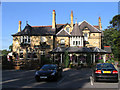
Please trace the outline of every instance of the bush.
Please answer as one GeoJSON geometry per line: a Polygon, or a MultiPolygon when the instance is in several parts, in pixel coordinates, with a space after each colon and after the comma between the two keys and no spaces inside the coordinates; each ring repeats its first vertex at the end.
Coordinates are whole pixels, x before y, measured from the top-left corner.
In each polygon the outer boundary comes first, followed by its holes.
{"type": "Polygon", "coordinates": [[[112,63],[116,62],[112,59],[113,60],[107,60],[106,63],[112,63]]]}
{"type": "Polygon", "coordinates": [[[68,67],[69,63],[69,59],[68,52],[65,52],[64,58],[65,62],[64,62],[66,69],[68,67]]]}
{"type": "Polygon", "coordinates": [[[101,60],[98,60],[98,63],[104,63],[103,59],[99,59],[101,60]]]}
{"type": "Polygon", "coordinates": [[[42,64],[42,65],[47,64],[51,64],[52,62],[52,61],[44,56],[41,56],[42,64]]]}

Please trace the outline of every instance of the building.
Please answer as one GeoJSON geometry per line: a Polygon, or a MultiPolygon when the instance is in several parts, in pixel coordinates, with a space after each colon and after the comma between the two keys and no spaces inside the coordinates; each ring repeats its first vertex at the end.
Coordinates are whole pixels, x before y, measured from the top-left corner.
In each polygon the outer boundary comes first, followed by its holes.
{"type": "Polygon", "coordinates": [[[68,23],[64,24],[56,24],[56,14],[55,10],[53,10],[52,15],[52,25],[44,26],[32,26],[28,24],[27,23],[25,27],[22,31],[21,28],[21,21],[19,21],[19,26],[18,31],[17,33],[12,35],[13,37],[13,52],[14,54],[13,59],[22,60],[39,60],[40,62],[41,56],[41,55],[45,55],[47,57],[51,57],[51,54],[48,53],[58,47],[60,48],[75,47],[80,48],[85,47],[89,48],[93,48],[97,47],[97,48],[101,49],[102,31],[101,18],[99,17],[98,21],[98,25],[92,25],[86,21],[85,20],[81,22],[77,23],[77,20],[74,25],[73,18],[73,11],[71,11],[71,16],[70,14],[71,19],[71,23],[69,25],[68,23]]]}

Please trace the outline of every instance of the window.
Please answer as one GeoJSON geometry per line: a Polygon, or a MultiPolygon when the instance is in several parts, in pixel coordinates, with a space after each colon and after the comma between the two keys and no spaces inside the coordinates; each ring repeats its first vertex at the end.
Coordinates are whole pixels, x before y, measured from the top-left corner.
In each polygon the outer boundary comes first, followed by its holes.
{"type": "Polygon", "coordinates": [[[30,51],[27,55],[27,58],[31,58],[31,54],[30,51]]]}
{"type": "Polygon", "coordinates": [[[69,32],[69,27],[68,28],[67,26],[66,31],[69,32]]]}
{"type": "Polygon", "coordinates": [[[37,54],[35,53],[33,53],[33,58],[37,58],[37,54]]]}
{"type": "Polygon", "coordinates": [[[65,44],[65,40],[63,39],[61,39],[60,42],[60,44],[65,44]]]}
{"type": "Polygon", "coordinates": [[[75,41],[73,41],[73,45],[75,45],[75,41]]]}
{"type": "Polygon", "coordinates": [[[23,51],[21,49],[20,54],[20,59],[24,58],[23,57],[23,51]]]}
{"type": "Polygon", "coordinates": [[[45,55],[45,51],[41,51],[41,55],[45,55]]]}
{"type": "Polygon", "coordinates": [[[46,42],[47,40],[47,38],[43,36],[41,36],[40,40],[41,38],[41,42],[46,42]]]}
{"type": "Polygon", "coordinates": [[[78,41],[76,41],[76,45],[78,45],[78,41]]]}
{"type": "Polygon", "coordinates": [[[84,37],[85,41],[88,41],[88,34],[86,33],[84,33],[84,37]]]}
{"type": "Polygon", "coordinates": [[[20,42],[23,43],[30,43],[30,36],[21,36],[20,42]]]}
{"type": "Polygon", "coordinates": [[[60,40],[61,47],[65,47],[65,40],[63,39],[60,40]]]}

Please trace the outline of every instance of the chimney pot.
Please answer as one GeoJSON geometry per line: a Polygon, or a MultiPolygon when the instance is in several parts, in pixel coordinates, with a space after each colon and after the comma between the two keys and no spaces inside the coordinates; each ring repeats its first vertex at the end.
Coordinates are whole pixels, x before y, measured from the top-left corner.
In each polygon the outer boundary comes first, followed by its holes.
{"type": "Polygon", "coordinates": [[[20,24],[23,22],[19,21],[19,25],[20,24]]]}

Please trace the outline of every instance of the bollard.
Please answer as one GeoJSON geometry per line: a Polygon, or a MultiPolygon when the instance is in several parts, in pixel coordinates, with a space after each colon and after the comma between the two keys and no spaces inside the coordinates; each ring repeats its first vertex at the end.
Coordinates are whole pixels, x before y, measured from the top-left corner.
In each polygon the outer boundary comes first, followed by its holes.
{"type": "Polygon", "coordinates": [[[90,84],[93,85],[94,85],[94,80],[92,76],[90,76],[90,84]]]}

